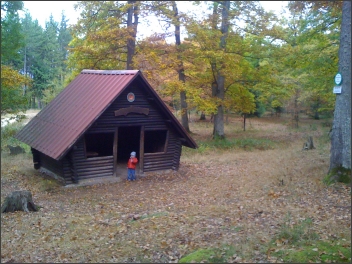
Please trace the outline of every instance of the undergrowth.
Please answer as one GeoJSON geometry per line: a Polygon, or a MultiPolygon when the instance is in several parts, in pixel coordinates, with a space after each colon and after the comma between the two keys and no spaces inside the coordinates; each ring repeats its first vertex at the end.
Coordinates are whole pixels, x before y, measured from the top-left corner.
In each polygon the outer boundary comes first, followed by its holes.
{"type": "Polygon", "coordinates": [[[226,245],[221,248],[219,248],[199,249],[185,256],[179,260],[179,263],[200,263],[204,262],[213,263],[226,263],[234,261],[238,261],[241,260],[239,256],[237,256],[236,249],[232,246],[226,246],[226,245]]]}
{"type": "Polygon", "coordinates": [[[324,177],[323,181],[326,185],[330,185],[336,182],[341,182],[346,184],[350,184],[351,182],[351,169],[345,168],[341,166],[338,166],[334,168],[324,177]]]}
{"type": "Polygon", "coordinates": [[[269,251],[274,251],[271,255],[278,258],[284,262],[304,263],[315,262],[338,262],[338,263],[351,261],[350,243],[344,241],[346,240],[341,240],[340,242],[332,241],[322,241],[317,233],[313,229],[313,223],[312,219],[308,218],[297,223],[292,220],[290,213],[289,212],[277,235],[270,243],[274,247],[269,247],[269,251]]]}
{"type": "Polygon", "coordinates": [[[332,242],[316,241],[315,243],[301,247],[293,249],[282,248],[271,254],[279,258],[284,262],[295,263],[329,263],[333,262],[338,263],[351,263],[351,253],[350,244],[342,242],[332,242]]]}
{"type": "Polygon", "coordinates": [[[312,228],[313,224],[312,219],[308,218],[297,223],[292,222],[290,213],[286,216],[286,220],[282,225],[280,231],[277,236],[277,240],[281,241],[286,244],[290,244],[295,245],[305,244],[308,242],[317,240],[319,238],[318,234],[314,232],[312,228]]]}
{"type": "Polygon", "coordinates": [[[30,152],[30,146],[27,146],[29,145],[23,143],[15,138],[13,137],[22,129],[23,125],[23,124],[16,122],[7,125],[3,127],[1,127],[1,151],[5,151],[3,150],[9,151],[7,147],[7,145],[15,146],[19,146],[23,148],[27,153],[30,152]]]}
{"type": "Polygon", "coordinates": [[[231,139],[218,139],[206,141],[200,141],[198,144],[199,148],[195,150],[189,150],[191,151],[195,151],[199,153],[203,153],[207,151],[218,149],[224,150],[237,149],[242,149],[250,151],[257,150],[263,150],[274,149],[276,142],[268,139],[245,138],[239,139],[233,138],[231,139]]]}

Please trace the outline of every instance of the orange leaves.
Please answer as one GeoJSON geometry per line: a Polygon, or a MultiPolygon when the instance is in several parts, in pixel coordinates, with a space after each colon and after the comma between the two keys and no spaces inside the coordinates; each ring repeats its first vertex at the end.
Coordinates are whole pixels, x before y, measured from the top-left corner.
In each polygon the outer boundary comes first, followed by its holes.
{"type": "Polygon", "coordinates": [[[31,80],[30,78],[25,77],[25,76],[18,73],[19,72],[15,70],[10,67],[5,65],[1,65],[1,85],[3,89],[5,87],[14,89],[20,87],[24,84],[29,85],[31,80]]]}
{"type": "Polygon", "coordinates": [[[268,196],[272,197],[273,198],[277,198],[282,195],[278,192],[279,193],[276,193],[272,190],[270,190],[268,194],[268,196]]]}

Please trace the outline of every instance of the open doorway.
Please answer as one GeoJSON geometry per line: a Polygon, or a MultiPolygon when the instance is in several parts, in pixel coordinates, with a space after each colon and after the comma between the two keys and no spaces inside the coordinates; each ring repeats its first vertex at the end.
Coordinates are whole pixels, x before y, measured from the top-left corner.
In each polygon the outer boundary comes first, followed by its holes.
{"type": "Polygon", "coordinates": [[[140,152],[139,154],[140,147],[140,127],[138,126],[133,126],[129,127],[119,127],[118,130],[118,137],[117,162],[118,164],[122,163],[126,165],[129,158],[132,151],[135,151],[137,159],[140,159],[140,152]]]}

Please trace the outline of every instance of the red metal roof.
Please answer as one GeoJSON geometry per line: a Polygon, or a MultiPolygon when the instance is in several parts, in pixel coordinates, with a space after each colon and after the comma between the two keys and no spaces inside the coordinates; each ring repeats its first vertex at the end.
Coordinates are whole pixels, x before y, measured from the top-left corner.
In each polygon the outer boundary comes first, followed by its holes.
{"type": "Polygon", "coordinates": [[[196,143],[190,138],[178,121],[168,109],[157,94],[150,86],[146,80],[138,70],[125,70],[121,71],[113,70],[83,70],[63,91],[33,118],[15,137],[35,149],[57,160],[61,158],[66,152],[75,142],[134,79],[139,76],[146,82],[161,104],[176,122],[177,130],[186,138],[188,146],[195,148],[197,147],[196,143]]]}

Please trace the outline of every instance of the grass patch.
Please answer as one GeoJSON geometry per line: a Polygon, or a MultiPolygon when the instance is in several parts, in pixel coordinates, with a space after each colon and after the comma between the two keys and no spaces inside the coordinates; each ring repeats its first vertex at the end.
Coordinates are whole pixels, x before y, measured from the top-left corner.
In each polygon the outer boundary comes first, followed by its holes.
{"type": "Polygon", "coordinates": [[[39,181],[40,186],[39,187],[40,192],[41,191],[45,191],[49,192],[54,190],[60,187],[61,187],[61,185],[57,180],[53,179],[45,179],[41,181],[39,181]]]}
{"type": "Polygon", "coordinates": [[[334,168],[324,177],[323,181],[326,185],[330,185],[333,183],[337,182],[341,182],[346,184],[350,184],[351,182],[351,169],[348,169],[341,166],[337,166],[339,167],[334,168]]]}
{"type": "Polygon", "coordinates": [[[291,224],[291,217],[289,213],[284,224],[282,225],[280,230],[277,236],[277,240],[276,241],[282,242],[285,244],[298,245],[305,244],[308,242],[317,240],[319,238],[318,234],[313,231],[312,227],[313,223],[311,219],[309,218],[306,219],[301,221],[300,222],[295,224],[291,224]]]}
{"type": "Polygon", "coordinates": [[[291,220],[290,214],[287,215],[286,220],[276,238],[278,238],[273,242],[276,246],[281,248],[275,250],[272,254],[273,257],[279,258],[284,262],[304,263],[317,262],[351,262],[351,251],[350,244],[345,241],[341,240],[339,242],[335,241],[323,241],[319,240],[319,235],[312,230],[312,220],[308,218],[296,224],[290,224],[291,220]]]}
{"type": "Polygon", "coordinates": [[[332,243],[321,241],[317,241],[313,244],[298,248],[290,249],[281,249],[278,251],[271,254],[274,256],[280,258],[285,262],[302,263],[320,262],[325,263],[337,262],[338,263],[351,262],[351,251],[350,244],[343,244],[340,242],[336,242],[332,243]]]}
{"type": "Polygon", "coordinates": [[[206,152],[208,151],[212,151],[218,149],[223,150],[238,149],[242,149],[250,151],[257,150],[263,150],[274,149],[276,142],[273,141],[268,139],[245,138],[242,138],[238,139],[217,139],[206,141],[202,141],[198,142],[199,148],[195,150],[188,150],[191,151],[195,151],[201,154],[206,152]]]}
{"type": "Polygon", "coordinates": [[[215,248],[205,249],[200,249],[189,254],[180,259],[178,263],[198,263],[202,262],[217,263],[227,263],[232,260],[236,259],[237,254],[235,248],[231,246],[226,246],[224,247],[219,249],[215,248]]]}

